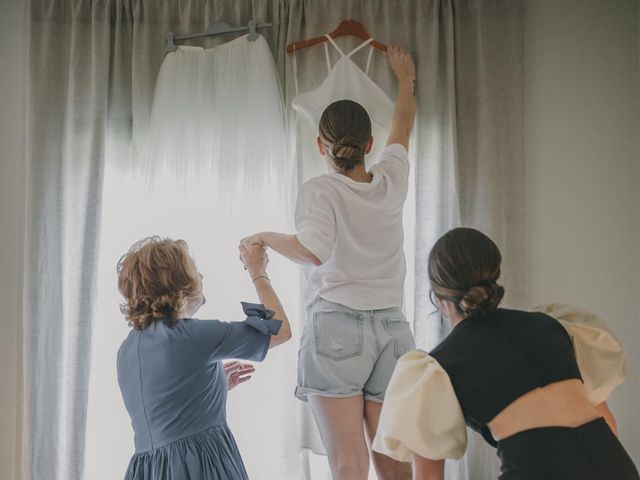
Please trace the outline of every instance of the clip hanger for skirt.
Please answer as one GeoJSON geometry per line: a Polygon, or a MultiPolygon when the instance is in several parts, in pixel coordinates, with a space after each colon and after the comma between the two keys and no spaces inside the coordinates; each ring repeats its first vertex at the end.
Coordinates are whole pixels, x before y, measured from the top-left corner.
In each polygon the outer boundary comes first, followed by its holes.
{"type": "Polygon", "coordinates": [[[272,23],[263,23],[259,24],[254,20],[250,20],[247,26],[235,27],[230,26],[227,22],[222,22],[211,24],[206,31],[202,32],[179,35],[174,34],[174,32],[169,32],[165,37],[165,51],[166,53],[174,51],[178,48],[175,43],[177,41],[203,37],[233,32],[249,31],[248,40],[251,41],[255,41],[258,37],[257,28],[271,27],[272,23]]]}

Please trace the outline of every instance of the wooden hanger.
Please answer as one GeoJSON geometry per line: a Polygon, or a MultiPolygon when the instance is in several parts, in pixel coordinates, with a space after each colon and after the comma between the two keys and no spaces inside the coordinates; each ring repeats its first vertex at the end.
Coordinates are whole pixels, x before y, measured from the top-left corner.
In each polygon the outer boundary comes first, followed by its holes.
{"type": "MultiPolygon", "coordinates": [[[[353,36],[361,38],[363,40],[367,40],[371,37],[364,28],[362,24],[355,20],[344,20],[338,25],[336,29],[329,33],[332,38],[336,38],[342,36],[353,36]]],[[[287,52],[291,53],[298,50],[328,41],[325,36],[322,36],[306,40],[302,40],[291,43],[287,46],[287,52]]],[[[382,51],[387,52],[387,46],[375,40],[371,42],[372,46],[382,51]]]]}

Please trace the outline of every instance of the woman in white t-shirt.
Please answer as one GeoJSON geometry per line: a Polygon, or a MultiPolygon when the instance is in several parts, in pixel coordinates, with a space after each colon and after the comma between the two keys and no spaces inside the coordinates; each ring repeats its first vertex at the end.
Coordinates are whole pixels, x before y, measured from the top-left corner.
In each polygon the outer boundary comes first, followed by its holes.
{"type": "MultiPolygon", "coordinates": [[[[385,391],[398,358],[415,347],[409,325],[400,309],[406,268],[403,247],[402,212],[408,189],[409,165],[407,149],[414,120],[416,106],[414,94],[415,66],[409,55],[398,47],[392,46],[387,51],[390,66],[398,79],[399,85],[389,138],[379,162],[367,172],[363,159],[372,147],[371,122],[365,109],[355,101],[343,100],[333,103],[324,111],[319,125],[318,148],[334,171],[314,178],[303,185],[298,196],[295,217],[296,235],[263,232],[244,239],[242,243],[263,245],[302,265],[305,273],[305,298],[307,318],[300,346],[296,394],[301,400],[309,401],[329,457],[333,478],[341,480],[364,480],[368,477],[370,444],[375,435],[385,391]]],[[[411,466],[372,451],[374,465],[381,480],[410,480],[411,466]]]]}

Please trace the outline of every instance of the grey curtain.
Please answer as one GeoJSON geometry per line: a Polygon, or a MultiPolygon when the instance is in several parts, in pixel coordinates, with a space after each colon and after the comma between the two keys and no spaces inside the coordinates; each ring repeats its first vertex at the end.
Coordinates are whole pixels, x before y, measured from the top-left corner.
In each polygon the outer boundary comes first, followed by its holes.
{"type": "MultiPolygon", "coordinates": [[[[31,0],[29,8],[28,161],[28,241],[25,268],[24,334],[23,355],[25,408],[22,429],[22,473],[24,479],[78,479],[82,477],[89,360],[102,180],[105,162],[116,162],[129,169],[141,145],[153,95],[156,75],[164,55],[162,45],[165,33],[197,31],[218,20],[242,25],[252,18],[274,24],[262,32],[269,43],[279,68],[287,104],[294,96],[291,57],[285,51],[286,43],[331,31],[342,19],[353,18],[362,22],[374,38],[385,43],[398,43],[409,49],[417,60],[418,121],[415,133],[418,158],[416,169],[416,281],[415,330],[420,347],[431,348],[446,333],[428,300],[426,257],[436,237],[456,224],[479,227],[497,241],[504,254],[504,278],[510,304],[524,304],[525,227],[523,217],[523,145],[522,0],[219,0],[183,0],[177,3],[160,0],[31,0]]],[[[448,467],[449,478],[481,480],[497,477],[495,453],[472,436],[467,458],[448,467]]],[[[323,47],[312,47],[297,54],[301,92],[317,86],[326,74],[323,47]]],[[[384,58],[375,54],[370,76],[393,97],[395,86],[384,58]]],[[[230,35],[194,42],[205,47],[230,40],[230,35]]]]}
{"type": "Polygon", "coordinates": [[[105,4],[92,8],[90,3],[64,4],[46,6],[32,3],[30,13],[27,118],[27,220],[23,331],[24,413],[22,463],[24,478],[79,478],[82,470],[82,448],[86,401],[94,274],[97,249],[95,242],[98,229],[105,140],[104,136],[108,107],[109,49],[99,47],[110,42],[110,16],[105,4]],[[91,21],[78,21],[79,17],[91,18],[91,21]]]}

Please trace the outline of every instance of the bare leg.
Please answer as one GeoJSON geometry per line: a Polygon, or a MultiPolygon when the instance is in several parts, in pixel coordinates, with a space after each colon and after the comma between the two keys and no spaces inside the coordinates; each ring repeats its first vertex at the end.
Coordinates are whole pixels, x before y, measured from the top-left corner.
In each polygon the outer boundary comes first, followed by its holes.
{"type": "Polygon", "coordinates": [[[430,460],[415,454],[413,456],[413,463],[415,470],[415,480],[444,480],[444,470],[445,464],[444,460],[430,460]]]}
{"type": "MultiPolygon", "coordinates": [[[[411,480],[412,476],[412,468],[410,463],[400,462],[393,459],[385,455],[372,451],[372,457],[374,466],[377,474],[380,480],[411,480]]],[[[371,445],[375,436],[377,430],[382,404],[371,401],[366,401],[364,410],[365,412],[364,419],[369,445],[371,445]]]]}
{"type": "Polygon", "coordinates": [[[363,429],[364,401],[362,396],[343,398],[322,397],[317,395],[309,395],[309,401],[324,444],[327,450],[332,474],[334,480],[366,480],[368,476],[369,457],[363,429]]]}

